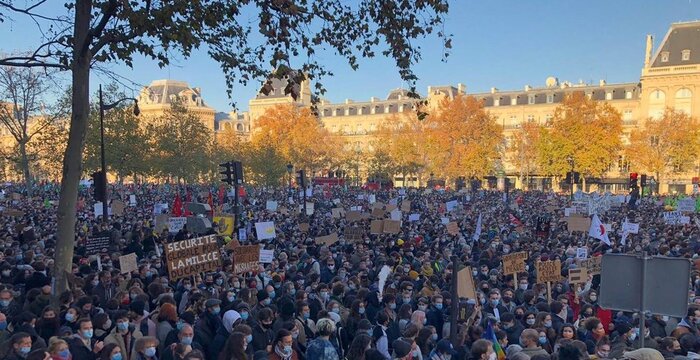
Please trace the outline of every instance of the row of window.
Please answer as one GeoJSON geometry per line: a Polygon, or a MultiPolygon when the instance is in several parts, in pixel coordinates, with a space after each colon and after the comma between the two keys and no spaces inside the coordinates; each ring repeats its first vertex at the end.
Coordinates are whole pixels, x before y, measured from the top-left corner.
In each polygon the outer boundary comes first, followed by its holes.
{"type": "MultiPolygon", "coordinates": [[[[687,49],[685,49],[681,51],[681,61],[688,61],[690,60],[691,50],[687,49]]],[[[669,60],[670,54],[668,51],[664,51],[660,53],[661,57],[661,62],[668,62],[669,60]]]]}
{"type": "Polygon", "coordinates": [[[326,108],[322,110],[322,116],[326,117],[335,116],[369,115],[372,114],[395,113],[399,113],[413,108],[413,104],[409,103],[403,104],[375,105],[370,107],[366,106],[356,107],[349,107],[330,109],[332,108],[326,108]]]}

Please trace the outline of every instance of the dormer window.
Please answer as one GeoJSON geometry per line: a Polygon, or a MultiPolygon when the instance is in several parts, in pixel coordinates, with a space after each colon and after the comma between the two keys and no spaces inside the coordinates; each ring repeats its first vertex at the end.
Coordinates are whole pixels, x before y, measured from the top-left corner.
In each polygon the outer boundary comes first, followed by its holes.
{"type": "Polygon", "coordinates": [[[682,61],[689,61],[690,59],[690,50],[688,49],[684,49],[686,50],[682,50],[682,55],[681,57],[682,61]]]}
{"type": "Polygon", "coordinates": [[[661,53],[661,62],[668,62],[669,60],[669,52],[665,52],[667,51],[661,53]]]}

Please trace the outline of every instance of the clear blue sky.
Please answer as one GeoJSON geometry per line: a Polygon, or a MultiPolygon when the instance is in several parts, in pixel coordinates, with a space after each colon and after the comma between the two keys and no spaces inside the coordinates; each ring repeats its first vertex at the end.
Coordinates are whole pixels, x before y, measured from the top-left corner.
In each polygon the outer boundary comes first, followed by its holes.
{"type": "MultiPolygon", "coordinates": [[[[638,82],[644,56],[645,34],[653,34],[657,47],[671,23],[700,19],[700,0],[639,1],[627,0],[552,1],[496,0],[473,1],[453,0],[446,30],[454,35],[452,52],[446,63],[441,62],[439,41],[422,41],[423,59],[415,68],[419,77],[418,90],[424,95],[428,85],[466,84],[468,93],[488,91],[492,86],[502,89],[521,89],[525,85],[542,86],[547,76],[556,76],[561,80],[595,82],[603,78],[610,82],[638,82]]],[[[193,87],[201,87],[205,101],[218,111],[230,112],[233,100],[241,110],[246,110],[258,87],[257,83],[234,87],[233,99],[228,99],[223,75],[217,64],[202,51],[187,59],[177,59],[168,68],[160,69],[152,60],[136,59],[133,70],[121,64],[110,65],[111,69],[138,84],[146,84],[155,79],[167,78],[186,81],[193,87]]],[[[392,62],[384,57],[361,61],[359,70],[354,71],[339,57],[326,53],[321,59],[336,75],[323,80],[328,91],[325,97],[336,103],[345,99],[366,100],[373,96],[384,98],[391,89],[400,87],[402,83],[392,62]]],[[[13,22],[0,23],[0,53],[31,49],[39,40],[34,34],[34,25],[19,17],[13,22]]],[[[93,77],[92,89],[110,80],[93,77]]],[[[52,7],[64,2],[52,0],[52,7]]]]}

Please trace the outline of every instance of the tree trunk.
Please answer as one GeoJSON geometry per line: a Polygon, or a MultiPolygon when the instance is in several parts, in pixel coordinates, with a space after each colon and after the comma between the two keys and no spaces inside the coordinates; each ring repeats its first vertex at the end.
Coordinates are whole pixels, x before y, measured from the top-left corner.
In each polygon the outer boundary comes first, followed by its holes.
{"type": "Polygon", "coordinates": [[[82,167],[81,163],[89,112],[89,81],[91,57],[88,45],[86,44],[91,18],[92,0],[77,0],[75,6],[74,40],[72,71],[72,109],[70,129],[68,142],[63,161],[63,172],[60,191],[59,204],[57,211],[58,221],[58,234],[56,248],[54,271],[55,280],[54,302],[58,302],[58,295],[63,293],[68,287],[66,273],[70,273],[71,269],[75,239],[76,208],[77,204],[78,190],[82,167]]]}
{"type": "Polygon", "coordinates": [[[23,174],[25,185],[27,192],[27,197],[30,198],[33,196],[32,181],[29,167],[29,163],[26,146],[26,141],[20,141],[19,144],[20,158],[20,162],[23,174]]]}

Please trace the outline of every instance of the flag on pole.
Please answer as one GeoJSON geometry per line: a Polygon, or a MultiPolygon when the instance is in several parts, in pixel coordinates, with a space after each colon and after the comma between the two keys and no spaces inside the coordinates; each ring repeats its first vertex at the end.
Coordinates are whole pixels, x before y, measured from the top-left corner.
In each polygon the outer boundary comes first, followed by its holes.
{"type": "Polygon", "coordinates": [[[224,185],[220,185],[218,192],[218,203],[219,205],[223,205],[224,204],[225,194],[225,189],[224,185]]]}
{"type": "Polygon", "coordinates": [[[597,214],[594,214],[591,223],[589,230],[589,236],[593,237],[603,242],[609,246],[612,246],[608,236],[607,231],[604,225],[600,220],[597,214]]]}
{"type": "Polygon", "coordinates": [[[480,213],[478,218],[475,231],[472,238],[474,242],[475,241],[478,241],[481,235],[482,229],[482,214],[480,213]]]}
{"type": "Polygon", "coordinates": [[[213,197],[211,192],[209,192],[208,199],[208,203],[210,207],[210,216],[213,217],[214,215],[214,210],[215,208],[213,204],[213,197]]]}
{"type": "MultiPolygon", "coordinates": [[[[188,190],[187,189],[186,196],[186,203],[191,203],[192,201],[192,195],[190,191],[188,190]]],[[[184,215],[185,217],[190,216],[192,216],[192,214],[189,210],[185,208],[184,211],[184,215]]]]}
{"type": "Polygon", "coordinates": [[[491,341],[493,349],[496,355],[498,360],[506,360],[506,355],[503,349],[497,339],[494,331],[490,321],[488,321],[487,327],[482,337],[484,339],[491,341]]]}
{"type": "Polygon", "coordinates": [[[524,223],[517,217],[511,213],[509,213],[509,218],[511,225],[515,226],[516,228],[519,227],[523,227],[524,225],[524,223]]]}
{"type": "Polygon", "coordinates": [[[175,198],[173,206],[172,215],[175,217],[181,217],[182,215],[182,201],[178,193],[175,198]]]}

